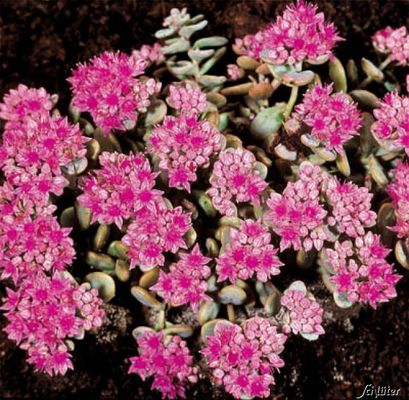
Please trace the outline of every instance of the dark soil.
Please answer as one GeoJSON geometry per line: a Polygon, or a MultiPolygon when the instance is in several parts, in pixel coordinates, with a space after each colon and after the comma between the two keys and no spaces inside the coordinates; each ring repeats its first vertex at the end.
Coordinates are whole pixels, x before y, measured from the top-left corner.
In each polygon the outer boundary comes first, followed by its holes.
{"type": "MultiPolygon", "coordinates": [[[[66,78],[75,64],[108,49],[128,50],[153,41],[152,33],[159,28],[162,20],[173,6],[187,6],[191,14],[204,13],[210,22],[209,33],[227,35],[231,39],[257,30],[285,7],[286,2],[268,0],[190,1],[108,0],[86,1],[68,0],[48,1],[2,0],[0,4],[1,45],[0,50],[0,96],[20,82],[38,87],[43,86],[50,92],[59,94],[65,107],[69,94],[66,78]]],[[[311,344],[299,337],[290,339],[283,354],[286,364],[277,378],[273,399],[323,399],[340,400],[359,397],[366,384],[400,389],[398,399],[409,399],[409,378],[407,371],[409,364],[409,280],[407,271],[397,266],[399,273],[405,276],[398,285],[398,298],[376,310],[364,310],[352,317],[346,313],[335,319],[331,300],[325,290],[318,288],[314,292],[317,298],[325,302],[327,324],[325,336],[311,344]]],[[[144,383],[135,375],[127,375],[128,364],[126,359],[137,352],[130,331],[139,323],[140,309],[133,303],[132,310],[122,298],[108,307],[108,323],[98,335],[87,335],[85,340],[76,342],[74,357],[75,370],[64,377],[51,378],[38,374],[24,361],[25,354],[0,332],[0,399],[127,399],[155,399],[160,397],[149,389],[149,383],[144,383]]],[[[343,60],[365,56],[374,57],[370,44],[370,36],[377,30],[389,24],[395,27],[408,24],[409,6],[408,1],[318,1],[321,10],[335,22],[341,34],[347,40],[338,46],[337,55],[343,60]]],[[[229,399],[222,391],[213,388],[206,379],[188,393],[188,399],[229,399]]],[[[0,327],[6,322],[1,319],[0,327]]]]}

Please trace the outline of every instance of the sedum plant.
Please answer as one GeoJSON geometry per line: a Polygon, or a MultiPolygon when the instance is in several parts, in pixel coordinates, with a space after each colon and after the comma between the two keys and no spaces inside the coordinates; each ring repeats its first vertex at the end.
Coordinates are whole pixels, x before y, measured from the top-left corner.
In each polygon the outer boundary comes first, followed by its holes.
{"type": "Polygon", "coordinates": [[[4,331],[28,354],[27,361],[40,371],[53,375],[64,374],[74,367],[74,342],[106,323],[104,309],[121,298],[124,286],[141,312],[133,332],[138,354],[127,359],[130,373],[151,381],[164,398],[191,397],[190,388],[200,379],[209,379],[237,399],[270,397],[276,374],[285,365],[285,342],[295,334],[309,341],[318,339],[334,321],[334,307],[343,308],[343,316],[356,314],[368,304],[373,309],[397,296],[396,285],[409,265],[407,162],[409,107],[407,91],[395,77],[395,69],[408,67],[408,34],[405,28],[387,28],[373,34],[373,44],[381,62],[350,60],[344,65],[335,57],[337,43],[343,40],[315,5],[299,0],[259,32],[235,40],[230,55],[226,37],[202,35],[209,25],[202,15],[191,17],[186,10],[173,9],[155,36],[157,42],[134,50],[131,54],[106,52],[76,66],[68,79],[73,93],[67,119],[57,110],[57,96],[21,85],[4,95],[0,108],[0,117],[4,122],[0,155],[1,180],[0,193],[0,278],[7,289],[1,308],[7,321],[4,331]]]}

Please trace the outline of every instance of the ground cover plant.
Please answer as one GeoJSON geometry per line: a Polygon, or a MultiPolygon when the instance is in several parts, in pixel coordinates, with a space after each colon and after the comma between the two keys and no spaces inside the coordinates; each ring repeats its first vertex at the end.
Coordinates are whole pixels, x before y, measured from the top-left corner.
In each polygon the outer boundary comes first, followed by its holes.
{"type": "Polygon", "coordinates": [[[336,46],[343,40],[334,25],[312,4],[300,1],[288,6],[275,20],[255,34],[238,38],[232,45],[222,36],[200,36],[208,22],[201,16],[190,15],[187,9],[173,9],[155,35],[157,42],[127,53],[109,50],[79,64],[68,78],[72,93],[68,118],[60,115],[57,95],[21,84],[6,93],[0,106],[0,117],[4,122],[0,159],[2,178],[0,212],[1,278],[7,288],[2,307],[6,321],[5,332],[27,355],[27,361],[38,372],[63,375],[75,367],[75,347],[88,331],[95,336],[109,323],[108,311],[119,290],[130,293],[126,300],[140,303],[140,315],[132,332],[136,350],[128,355],[128,372],[148,381],[165,398],[183,397],[200,380],[209,379],[215,387],[237,398],[269,397],[280,369],[285,365],[287,340],[298,334],[307,341],[318,341],[333,317],[325,313],[325,305],[308,287],[326,288],[338,308],[359,313],[364,307],[376,308],[396,297],[396,287],[408,267],[408,229],[406,176],[409,127],[408,82],[400,82],[393,73],[407,66],[409,59],[409,36],[405,27],[387,28],[373,33],[374,59],[349,60],[345,66],[336,57],[336,46]],[[230,44],[236,56],[236,63],[223,63],[230,44]],[[304,283],[297,271],[309,273],[304,283]]]}

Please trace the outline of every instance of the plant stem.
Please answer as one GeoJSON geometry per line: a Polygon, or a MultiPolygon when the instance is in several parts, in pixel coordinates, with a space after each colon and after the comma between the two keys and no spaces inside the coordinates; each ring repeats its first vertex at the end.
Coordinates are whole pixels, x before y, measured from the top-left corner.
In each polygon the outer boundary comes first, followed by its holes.
{"type": "MultiPolygon", "coordinates": [[[[373,81],[373,78],[368,76],[368,77],[365,78],[358,87],[361,88],[363,88],[369,84],[373,81]]],[[[389,65],[391,61],[388,56],[381,64],[380,64],[378,68],[382,71],[389,65]]]]}
{"type": "Polygon", "coordinates": [[[368,76],[358,85],[358,88],[363,88],[365,87],[373,81],[373,78],[368,76]]]}
{"type": "Polygon", "coordinates": [[[298,86],[292,86],[290,97],[285,108],[283,115],[284,119],[287,119],[291,113],[294,106],[297,100],[299,88],[298,86]]]}
{"type": "Polygon", "coordinates": [[[232,304],[228,304],[227,307],[227,312],[229,321],[234,323],[235,321],[235,316],[234,305],[232,304]]]}
{"type": "Polygon", "coordinates": [[[380,64],[379,69],[382,70],[383,70],[390,64],[391,60],[389,58],[389,57],[386,59],[380,64]]]}

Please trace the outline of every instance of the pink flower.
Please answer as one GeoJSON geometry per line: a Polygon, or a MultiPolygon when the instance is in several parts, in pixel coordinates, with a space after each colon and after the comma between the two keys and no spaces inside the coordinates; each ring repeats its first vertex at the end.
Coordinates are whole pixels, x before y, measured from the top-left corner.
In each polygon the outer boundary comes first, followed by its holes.
{"type": "Polygon", "coordinates": [[[91,287],[89,283],[82,283],[76,290],[73,295],[73,300],[75,300],[78,309],[80,314],[83,319],[82,323],[85,330],[89,330],[95,327],[99,327],[103,324],[103,320],[105,313],[101,307],[102,301],[99,297],[98,290],[91,287]]]}
{"type": "MultiPolygon", "coordinates": [[[[58,117],[51,117],[48,112],[48,100],[44,100],[48,95],[40,89],[37,94],[36,89],[25,89],[21,94],[27,93],[29,99],[33,97],[32,102],[38,105],[39,109],[38,113],[31,113],[26,110],[27,102],[16,99],[16,106],[20,111],[19,116],[27,112],[27,115],[8,121],[3,136],[3,141],[0,147],[0,166],[8,182],[14,186],[19,195],[29,199],[44,206],[48,203],[49,193],[53,193],[59,196],[68,182],[62,174],[74,163],[84,158],[86,154],[85,144],[89,139],[82,135],[78,125],[71,125],[66,118],[58,117]]],[[[10,106],[10,98],[6,97],[6,103],[10,106]]]]}
{"type": "Polygon", "coordinates": [[[349,237],[354,238],[365,235],[365,229],[375,225],[377,214],[371,210],[371,200],[373,196],[366,187],[360,187],[350,182],[340,183],[335,176],[327,181],[324,192],[326,196],[328,203],[332,208],[331,215],[328,219],[329,225],[337,225],[337,228],[340,233],[346,233],[349,237]]]}
{"type": "Polygon", "coordinates": [[[27,362],[34,365],[37,371],[45,372],[51,376],[59,374],[64,376],[69,369],[73,369],[73,365],[71,360],[71,356],[66,345],[62,344],[52,349],[45,345],[40,344],[38,345],[35,344],[30,346],[27,350],[29,356],[27,362]]]}
{"type": "Polygon", "coordinates": [[[409,155],[409,122],[408,118],[409,114],[409,96],[400,96],[395,92],[391,93],[387,93],[384,98],[380,103],[380,107],[374,110],[375,121],[371,128],[371,130],[376,139],[385,147],[389,150],[396,150],[401,148],[405,149],[405,153],[409,155]]]}
{"type": "Polygon", "coordinates": [[[309,297],[306,293],[301,290],[296,290],[291,288],[285,291],[283,296],[281,297],[280,301],[286,312],[284,319],[285,323],[283,330],[287,334],[291,332],[295,334],[302,334],[318,336],[324,334],[325,332],[322,326],[323,309],[314,299],[309,297]]]}
{"type": "Polygon", "coordinates": [[[171,85],[169,89],[169,104],[175,109],[179,111],[187,116],[195,116],[203,112],[207,105],[206,100],[206,95],[198,88],[189,83],[186,83],[185,86],[181,86],[171,85]]]}
{"type": "Polygon", "coordinates": [[[264,49],[266,44],[264,40],[265,38],[266,28],[263,30],[259,31],[255,34],[250,34],[246,35],[242,38],[236,38],[234,45],[234,47],[238,54],[243,54],[249,56],[258,60],[261,60],[261,54],[264,49]]]}
{"type": "Polygon", "coordinates": [[[385,28],[376,32],[372,38],[372,42],[375,49],[381,53],[388,54],[388,58],[392,61],[397,61],[401,65],[405,65],[409,63],[409,35],[405,25],[397,29],[393,29],[389,26],[385,28]]]}
{"type": "Polygon", "coordinates": [[[44,213],[37,216],[31,216],[28,212],[15,215],[13,212],[8,214],[1,212],[2,217],[0,223],[0,264],[2,272],[0,279],[12,278],[15,284],[21,285],[26,279],[30,280],[41,272],[47,272],[51,273],[65,270],[66,266],[71,264],[75,254],[72,239],[68,236],[71,230],[68,228],[61,228],[55,217],[44,213]]]}
{"type": "Polygon", "coordinates": [[[256,165],[256,160],[254,155],[249,151],[242,148],[235,149],[229,148],[220,153],[218,160],[215,162],[212,173],[209,181],[212,186],[207,192],[212,199],[214,207],[222,214],[230,216],[235,215],[235,208],[234,203],[238,203],[251,201],[256,205],[260,205],[260,197],[261,193],[268,185],[259,175],[256,165]]]}
{"type": "Polygon", "coordinates": [[[228,64],[227,67],[227,73],[228,77],[232,80],[238,80],[240,77],[240,71],[239,67],[235,64],[228,64]]]}
{"type": "Polygon", "coordinates": [[[138,211],[134,214],[134,221],[128,226],[127,233],[123,236],[122,241],[129,249],[128,256],[130,259],[130,267],[133,268],[138,264],[143,270],[148,270],[152,268],[156,265],[164,265],[165,260],[163,252],[171,252],[175,254],[180,249],[186,249],[187,246],[183,237],[189,229],[191,225],[190,214],[184,213],[181,207],[177,207],[169,210],[164,201],[158,202],[153,209],[146,208],[138,211]]]}
{"type": "MultiPolygon", "coordinates": [[[[150,97],[157,93],[159,93],[161,88],[161,83],[156,81],[152,78],[142,78],[139,80],[137,80],[133,88],[134,95],[136,100],[138,104],[138,111],[141,113],[146,112],[151,102],[150,97]]],[[[134,127],[136,119],[135,121],[131,121],[132,123],[127,125],[134,127]]]]}
{"type": "Polygon", "coordinates": [[[202,349],[202,354],[206,356],[209,367],[213,370],[213,377],[217,385],[224,385],[225,390],[237,399],[245,397],[268,397],[270,393],[269,385],[274,384],[273,371],[278,370],[284,366],[284,362],[278,355],[282,350],[287,336],[278,333],[276,327],[267,319],[258,316],[246,321],[240,326],[225,321],[217,323],[212,335],[207,337],[207,346],[202,349]]]}
{"type": "Polygon", "coordinates": [[[5,310],[5,315],[8,321],[4,331],[8,334],[8,338],[15,341],[22,349],[27,350],[29,356],[28,362],[34,365],[37,370],[46,372],[50,375],[59,374],[65,374],[67,370],[73,368],[65,341],[78,335],[84,330],[88,330],[101,325],[104,312],[101,308],[102,300],[98,299],[96,289],[91,289],[87,283],[78,287],[72,285],[69,279],[65,279],[56,274],[51,279],[40,272],[22,282],[16,291],[7,288],[7,296],[1,309],[5,310]]]}
{"type": "Polygon", "coordinates": [[[277,249],[271,243],[271,236],[267,228],[257,221],[247,220],[241,222],[240,229],[231,228],[228,243],[224,248],[223,253],[218,257],[217,262],[216,270],[219,282],[229,279],[233,285],[237,278],[244,280],[251,279],[255,274],[259,281],[265,282],[273,276],[280,273],[279,267],[283,265],[277,256],[277,249]]]}
{"type": "Polygon", "coordinates": [[[160,160],[159,167],[168,173],[170,187],[183,188],[190,193],[190,182],[196,181],[197,177],[196,173],[199,168],[205,168],[209,166],[210,158],[222,148],[222,135],[209,122],[190,117],[183,114],[178,117],[167,116],[162,124],[154,129],[149,139],[152,147],[151,151],[158,156],[160,160]]]}
{"type": "Polygon", "coordinates": [[[197,243],[190,253],[179,253],[180,261],[171,265],[168,273],[161,271],[158,282],[150,288],[157,293],[168,303],[173,307],[189,304],[196,313],[200,302],[211,299],[205,293],[208,287],[206,279],[210,277],[211,271],[207,265],[211,259],[203,256],[197,243]]]}
{"type": "MultiPolygon", "coordinates": [[[[90,139],[82,135],[78,125],[71,125],[66,118],[58,117],[52,117],[45,113],[44,115],[38,116],[36,120],[29,118],[24,124],[17,128],[6,129],[3,135],[2,149],[5,149],[5,160],[13,160],[15,165],[29,169],[35,167],[39,170],[46,163],[55,175],[61,174],[61,168],[76,160],[83,158],[86,154],[85,143],[90,139]]],[[[7,174],[7,163],[5,163],[5,171],[7,174]]]]}
{"type": "Polygon", "coordinates": [[[49,194],[52,193],[58,196],[62,196],[64,187],[68,184],[68,180],[60,173],[56,175],[53,174],[48,164],[44,164],[39,170],[35,166],[27,168],[23,168],[15,166],[12,160],[4,166],[7,182],[13,186],[13,190],[17,196],[33,202],[39,207],[46,207],[49,203],[49,194]]]}
{"type": "Polygon", "coordinates": [[[193,359],[185,342],[180,336],[164,337],[163,332],[148,332],[137,338],[139,356],[130,357],[131,365],[128,372],[137,374],[144,380],[148,377],[153,377],[152,389],[156,389],[162,392],[162,398],[174,399],[178,397],[186,399],[185,388],[191,384],[197,382],[197,368],[192,367],[193,359]]]}
{"type": "Polygon", "coordinates": [[[89,112],[92,116],[96,125],[100,126],[106,135],[112,129],[123,131],[129,127],[135,125],[138,114],[141,110],[145,111],[149,102],[147,97],[155,92],[158,88],[157,84],[148,79],[145,83],[135,78],[143,73],[147,63],[145,59],[127,55],[120,52],[113,53],[107,52],[91,59],[89,63],[79,64],[77,69],[73,71],[73,76],[68,79],[73,89],[73,99],[72,104],[81,111],[89,112]],[[144,86],[149,83],[149,87],[144,86]]]}
{"type": "Polygon", "coordinates": [[[295,182],[289,182],[281,195],[273,192],[267,202],[268,210],[265,215],[265,221],[269,223],[272,227],[274,232],[281,237],[280,246],[280,252],[292,246],[295,250],[303,249],[308,251],[315,247],[318,251],[322,248],[324,241],[328,238],[324,228],[325,228],[327,212],[320,203],[320,194],[321,186],[324,176],[321,172],[320,167],[314,166],[308,162],[301,163],[299,171],[299,179],[295,182]]]}
{"type": "Polygon", "coordinates": [[[0,119],[8,121],[6,124],[6,130],[10,128],[18,128],[20,125],[23,126],[27,119],[37,121],[41,116],[48,115],[53,105],[50,94],[48,94],[44,88],[37,89],[35,88],[29,88],[23,84],[19,84],[16,89],[12,89],[3,97],[3,103],[0,103],[0,119]]]}
{"type": "Polygon", "coordinates": [[[303,162],[300,166],[298,173],[299,177],[296,181],[288,183],[282,194],[272,193],[267,201],[268,209],[264,215],[264,221],[270,225],[275,233],[281,237],[280,250],[292,247],[296,250],[302,249],[309,252],[314,246],[316,250],[321,250],[324,244],[332,235],[327,228],[335,225],[339,233],[343,233],[352,238],[365,235],[365,229],[372,227],[376,221],[376,213],[371,210],[371,200],[373,195],[364,187],[360,187],[350,182],[340,183],[336,178],[321,170],[320,166],[314,166],[308,162],[303,162]]]}
{"type": "Polygon", "coordinates": [[[392,200],[395,210],[395,214],[397,218],[396,226],[390,228],[397,233],[399,238],[409,238],[409,184],[408,180],[409,170],[409,164],[401,162],[392,171],[395,181],[387,186],[387,191],[392,200]]]}
{"type": "Polygon", "coordinates": [[[355,239],[355,247],[351,241],[336,242],[333,249],[325,249],[325,255],[330,265],[334,271],[333,275],[330,279],[335,285],[338,292],[345,295],[349,301],[354,302],[369,303],[371,307],[376,308],[378,303],[386,302],[393,298],[397,295],[395,287],[401,276],[394,273],[393,265],[388,263],[385,259],[389,252],[381,243],[378,235],[369,232],[355,239]]]}
{"type": "Polygon", "coordinates": [[[17,188],[13,187],[10,183],[6,181],[0,187],[0,215],[2,219],[11,218],[15,219],[30,215],[34,218],[36,215],[51,216],[55,211],[57,207],[46,202],[39,202],[36,198],[26,194],[17,188]]]}
{"type": "Polygon", "coordinates": [[[293,120],[302,122],[310,128],[309,134],[319,143],[323,144],[327,150],[334,150],[340,154],[344,153],[343,145],[354,136],[359,135],[359,129],[362,123],[362,117],[355,103],[350,100],[348,96],[341,92],[332,93],[333,89],[332,85],[323,86],[315,85],[306,92],[304,96],[303,102],[295,107],[296,112],[292,116],[293,120]]]}
{"type": "Polygon", "coordinates": [[[147,61],[151,63],[158,63],[164,60],[164,55],[163,55],[160,43],[157,42],[152,45],[142,45],[140,49],[138,50],[133,50],[132,55],[136,60],[138,59],[142,59],[147,61]]]}
{"type": "Polygon", "coordinates": [[[325,22],[323,13],[317,13],[317,6],[300,0],[296,4],[292,4],[287,7],[282,16],[278,16],[275,21],[254,35],[248,35],[242,40],[236,41],[236,46],[244,51],[244,53],[252,57],[265,59],[270,63],[278,65],[292,65],[302,62],[307,61],[315,64],[325,62],[328,58],[332,56],[332,49],[338,41],[343,40],[337,33],[336,29],[333,24],[325,22]]]}
{"type": "Polygon", "coordinates": [[[390,249],[384,247],[381,242],[380,236],[375,234],[371,232],[367,232],[365,235],[355,239],[355,244],[356,250],[359,255],[360,260],[364,263],[370,263],[374,258],[379,259],[383,259],[387,257],[390,252],[390,249]]]}
{"type": "Polygon", "coordinates": [[[98,170],[94,170],[92,174],[83,180],[84,193],[78,197],[79,203],[92,211],[92,222],[96,221],[107,224],[114,223],[121,228],[124,219],[129,219],[136,212],[142,209],[146,208],[154,210],[157,202],[161,197],[162,193],[154,188],[157,174],[152,172],[149,162],[142,154],[132,154],[128,155],[117,153],[104,152],[98,157],[102,168],[98,170]]]}

